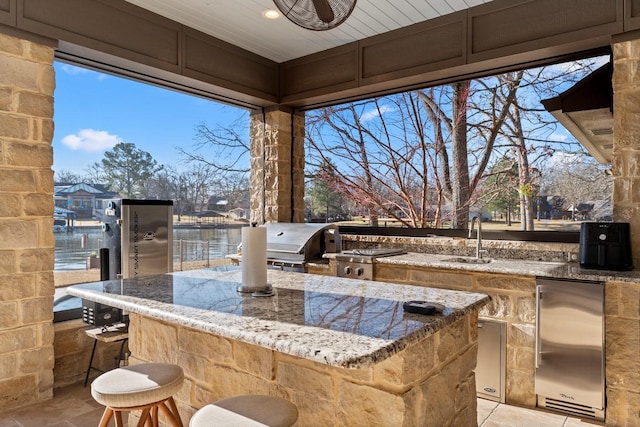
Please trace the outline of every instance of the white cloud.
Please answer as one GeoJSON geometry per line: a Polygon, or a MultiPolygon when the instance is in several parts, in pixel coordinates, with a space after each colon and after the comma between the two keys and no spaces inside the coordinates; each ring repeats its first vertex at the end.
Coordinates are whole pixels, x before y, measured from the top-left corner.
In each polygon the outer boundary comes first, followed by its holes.
{"type": "Polygon", "coordinates": [[[88,69],[68,64],[61,64],[63,65],[59,68],[65,73],[71,75],[77,75],[89,73],[92,72],[88,69]]]}
{"type": "Polygon", "coordinates": [[[104,80],[107,78],[106,74],[89,69],[68,64],[63,64],[60,66],[60,70],[65,73],[72,76],[85,75],[94,75],[97,80],[100,81],[104,80]]]}
{"type": "Polygon", "coordinates": [[[560,142],[565,142],[568,140],[568,136],[566,134],[556,133],[552,133],[549,137],[550,140],[560,142]]]}
{"type": "Polygon", "coordinates": [[[380,116],[385,113],[393,111],[395,109],[391,106],[387,105],[383,105],[378,109],[379,108],[374,108],[362,114],[360,118],[361,122],[365,122],[376,118],[380,116]]]}
{"type": "Polygon", "coordinates": [[[89,152],[97,152],[113,148],[120,140],[119,136],[110,134],[106,131],[101,131],[90,129],[82,129],[76,134],[71,134],[62,138],[61,142],[71,150],[79,150],[89,152]]]}

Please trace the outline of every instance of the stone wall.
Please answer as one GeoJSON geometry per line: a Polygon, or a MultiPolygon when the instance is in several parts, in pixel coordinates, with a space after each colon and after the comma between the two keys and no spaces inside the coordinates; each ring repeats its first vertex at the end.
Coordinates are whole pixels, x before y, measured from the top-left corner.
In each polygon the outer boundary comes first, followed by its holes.
{"type": "Polygon", "coordinates": [[[154,361],[180,364],[185,370],[186,382],[177,397],[181,416],[186,425],[196,409],[221,398],[250,393],[267,394],[287,398],[299,408],[299,419],[296,426],[391,426],[422,427],[465,426],[476,425],[475,369],[477,349],[477,312],[461,319],[373,367],[358,369],[342,369],[287,355],[264,348],[131,314],[130,346],[133,362],[154,361]]]}
{"type": "Polygon", "coordinates": [[[531,277],[476,273],[417,267],[395,266],[388,264],[375,264],[374,280],[397,283],[484,293],[489,295],[492,301],[480,310],[480,317],[499,320],[506,322],[507,343],[506,368],[506,404],[535,407],[536,403],[534,384],[535,310],[535,278],[531,277]]]}
{"type": "MultiPolygon", "coordinates": [[[[464,256],[476,256],[476,239],[471,239],[455,237],[422,237],[388,236],[341,234],[343,250],[358,248],[382,247],[387,248],[399,248],[409,252],[464,256]]],[[[514,259],[524,259],[532,261],[559,262],[565,262],[569,260],[578,261],[579,243],[538,242],[532,241],[494,240],[482,239],[482,248],[487,251],[484,257],[489,258],[514,259]]]]}
{"type": "MultiPolygon", "coordinates": [[[[506,371],[506,403],[521,406],[536,407],[535,383],[535,278],[531,277],[442,270],[429,268],[398,266],[377,263],[374,279],[389,282],[486,293],[491,296],[492,301],[480,311],[480,317],[506,321],[507,338],[506,371]]],[[[605,282],[605,355],[607,408],[605,417],[607,426],[640,426],[640,359],[638,355],[640,348],[640,287],[637,283],[615,282],[605,282]]]]}
{"type": "MultiPolygon", "coordinates": [[[[84,381],[91,355],[94,340],[85,333],[87,326],[81,319],[55,323],[55,351],[54,384],[55,389],[84,381]]],[[[113,369],[117,364],[121,346],[120,342],[107,343],[99,341],[97,345],[92,366],[102,371],[113,369]]],[[[90,374],[90,381],[98,376],[100,372],[93,369],[90,374]]],[[[128,351],[125,343],[123,352],[128,351]]]]}
{"type": "Polygon", "coordinates": [[[606,426],[640,426],[640,285],[621,282],[607,282],[605,291],[606,311],[605,325],[606,335],[606,389],[607,401],[606,426]]]}
{"type": "MultiPolygon", "coordinates": [[[[640,84],[640,40],[613,42],[613,64],[614,138],[612,162],[612,171],[614,179],[613,206],[613,216],[615,221],[630,222],[633,260],[637,270],[640,266],[640,84]]],[[[636,284],[620,283],[608,283],[606,291],[607,309],[606,325],[607,335],[607,426],[640,426],[640,333],[640,286],[636,284]]]]}
{"type": "Polygon", "coordinates": [[[640,78],[638,71],[640,67],[640,40],[629,41],[613,44],[613,57],[614,65],[613,70],[614,112],[614,140],[612,162],[612,172],[614,180],[613,205],[613,211],[614,221],[630,222],[632,246],[635,250],[633,254],[634,266],[640,266],[640,86],[638,82],[640,78]]]}
{"type": "Polygon", "coordinates": [[[250,159],[251,166],[250,181],[250,201],[251,221],[260,224],[267,222],[304,222],[304,126],[305,122],[303,113],[294,114],[288,111],[270,110],[268,111],[255,111],[250,118],[250,132],[251,136],[250,159]]]}
{"type": "Polygon", "coordinates": [[[0,201],[0,303],[0,411],[29,404],[52,397],[54,356],[53,303],[54,283],[53,278],[54,256],[53,218],[53,173],[51,169],[53,159],[51,143],[53,136],[53,94],[55,83],[53,67],[54,51],[53,46],[0,34],[0,201]]]}

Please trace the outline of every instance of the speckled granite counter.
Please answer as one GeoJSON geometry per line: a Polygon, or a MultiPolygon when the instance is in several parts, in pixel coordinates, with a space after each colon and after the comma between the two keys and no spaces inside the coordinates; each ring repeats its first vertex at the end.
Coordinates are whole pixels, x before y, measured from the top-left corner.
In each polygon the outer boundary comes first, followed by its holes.
{"type": "Polygon", "coordinates": [[[415,426],[476,425],[475,370],[476,365],[478,310],[490,300],[486,294],[268,270],[268,279],[275,289],[275,297],[253,297],[235,292],[242,276],[238,268],[226,271],[200,270],[118,281],[97,282],[72,286],[68,293],[90,300],[128,310],[130,316],[129,345],[131,363],[162,362],[179,364],[185,371],[185,384],[177,396],[179,409],[185,425],[195,410],[215,400],[241,394],[265,394],[287,398],[298,407],[299,416],[296,427],[345,425],[362,426],[415,426]],[[403,313],[402,302],[408,300],[427,300],[447,306],[442,314],[431,316],[403,313]]]}
{"type": "Polygon", "coordinates": [[[383,283],[269,270],[268,276],[275,289],[275,297],[258,298],[236,292],[236,288],[241,280],[241,270],[233,269],[229,271],[200,270],[114,281],[96,282],[69,287],[69,294],[161,320],[212,333],[331,365],[351,368],[375,364],[487,303],[489,299],[483,294],[410,286],[389,285],[383,283]],[[443,314],[434,316],[403,314],[402,301],[423,300],[444,304],[446,308],[443,314]]]}
{"type": "Polygon", "coordinates": [[[578,262],[555,262],[503,259],[487,257],[490,262],[482,263],[474,263],[472,257],[462,257],[447,255],[420,253],[409,253],[407,254],[376,258],[377,263],[409,266],[440,268],[455,271],[473,271],[477,272],[510,274],[524,276],[546,277],[583,280],[632,282],[640,283],[640,271],[610,271],[587,269],[581,268],[578,262]],[[472,262],[460,262],[461,259],[472,262]]]}

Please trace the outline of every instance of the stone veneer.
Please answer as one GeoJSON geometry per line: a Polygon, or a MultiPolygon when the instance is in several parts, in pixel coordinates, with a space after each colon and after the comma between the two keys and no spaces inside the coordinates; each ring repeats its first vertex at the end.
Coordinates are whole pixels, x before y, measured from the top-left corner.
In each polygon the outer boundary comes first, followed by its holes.
{"type": "Polygon", "coordinates": [[[476,425],[475,380],[473,372],[476,363],[477,345],[477,312],[457,321],[382,362],[371,367],[358,369],[339,368],[284,354],[265,348],[174,325],[131,313],[130,348],[132,352],[132,363],[150,361],[178,363],[184,368],[186,380],[184,386],[177,396],[180,413],[186,425],[196,409],[221,398],[248,393],[266,394],[288,398],[299,408],[299,418],[296,426],[409,426],[435,427],[476,425]],[[450,384],[461,384],[456,389],[450,384]],[[472,407],[461,402],[469,402],[472,407]]]}
{"type": "MultiPolygon", "coordinates": [[[[612,162],[612,172],[614,180],[613,205],[613,212],[614,220],[619,221],[630,222],[632,247],[640,249],[640,86],[639,82],[640,76],[638,72],[640,68],[640,40],[618,43],[613,44],[613,79],[612,83],[614,92],[614,140],[612,162]]],[[[634,266],[640,266],[640,250],[635,250],[633,254],[634,266]]]]}
{"type": "MultiPolygon", "coordinates": [[[[55,352],[54,381],[54,388],[64,387],[84,381],[94,342],[85,332],[87,325],[81,319],[77,319],[54,324],[55,332],[54,346],[55,352]]],[[[120,351],[120,342],[107,343],[98,341],[92,366],[102,371],[106,371],[115,367],[120,351]]],[[[90,374],[90,379],[95,378],[100,372],[93,370],[90,374]]],[[[128,351],[125,345],[124,352],[128,351]]]]}
{"type": "MultiPolygon", "coordinates": [[[[373,279],[388,282],[485,293],[493,300],[479,312],[480,317],[506,322],[506,403],[521,406],[536,407],[536,399],[534,383],[535,367],[535,277],[430,268],[376,263],[373,279]]],[[[640,283],[607,281],[605,285],[605,344],[606,394],[607,402],[605,426],[640,426],[640,334],[640,283]]],[[[314,274],[335,274],[335,261],[327,265],[315,266],[314,274]]]]}
{"type": "MultiPolygon", "coordinates": [[[[403,283],[487,293],[492,297],[492,302],[481,310],[480,317],[506,321],[507,339],[506,403],[533,407],[536,403],[534,384],[535,308],[535,277],[488,274],[422,268],[412,269],[376,264],[375,279],[403,283]]],[[[607,409],[605,422],[607,426],[640,426],[640,326],[640,283],[607,281],[605,286],[606,382],[607,409]]],[[[437,239],[370,236],[341,236],[347,247],[363,247],[379,245],[383,247],[400,247],[410,250],[459,255],[471,255],[468,248],[476,242],[465,239],[437,239]]],[[[485,241],[485,247],[489,249],[489,258],[494,254],[505,255],[505,258],[518,258],[517,254],[523,250],[536,254],[549,253],[541,260],[548,261],[559,261],[578,250],[577,244],[495,241],[485,241]]],[[[629,165],[635,162],[626,155],[636,156],[635,150],[629,148],[619,160],[628,174],[629,165]]],[[[335,274],[335,266],[334,262],[323,270],[319,267],[313,271],[317,274],[335,274]]],[[[620,212],[635,212],[628,196],[620,212]]],[[[632,232],[637,218],[621,218],[632,223],[632,232]]],[[[635,265],[640,265],[636,258],[635,265]]],[[[638,53],[640,57],[640,43],[638,53]]]]}
{"type": "Polygon", "coordinates": [[[492,301],[480,311],[480,317],[499,320],[506,323],[507,342],[506,371],[506,404],[535,407],[536,401],[534,386],[535,307],[535,278],[531,277],[456,271],[418,267],[397,266],[377,263],[375,267],[374,280],[422,286],[484,293],[489,295],[492,301]]]}
{"type": "MultiPolygon", "coordinates": [[[[640,267],[640,82],[640,40],[613,42],[613,96],[614,116],[612,170],[614,180],[613,203],[613,217],[615,221],[630,222],[633,258],[636,269],[640,267]]],[[[640,426],[640,333],[640,284],[618,283],[607,283],[606,295],[607,313],[606,323],[607,335],[607,396],[608,402],[607,425],[632,426],[640,426]]]]}
{"type": "MultiPolygon", "coordinates": [[[[476,256],[476,239],[471,239],[456,237],[418,237],[396,236],[358,235],[341,234],[343,250],[359,248],[399,248],[409,252],[464,256],[476,256]]],[[[522,259],[530,261],[565,262],[569,260],[578,261],[579,243],[540,242],[505,240],[491,240],[483,239],[482,244],[486,258],[513,259],[522,259]]]]}
{"type": "Polygon", "coordinates": [[[251,136],[250,159],[251,168],[250,179],[250,201],[251,221],[260,224],[267,222],[304,222],[304,145],[305,125],[304,114],[278,110],[266,110],[266,112],[258,111],[253,113],[250,118],[250,132],[251,136]]]}
{"type": "Polygon", "coordinates": [[[53,45],[0,34],[0,270],[0,411],[25,405],[52,397],[54,356],[53,301],[54,288],[53,269],[54,265],[52,148],[53,128],[53,95],[55,83],[53,66],[54,50],[53,45]]]}
{"type": "Polygon", "coordinates": [[[623,282],[606,282],[605,297],[606,311],[605,324],[606,338],[605,342],[606,354],[606,391],[607,401],[606,426],[640,426],[640,284],[623,282]]]}

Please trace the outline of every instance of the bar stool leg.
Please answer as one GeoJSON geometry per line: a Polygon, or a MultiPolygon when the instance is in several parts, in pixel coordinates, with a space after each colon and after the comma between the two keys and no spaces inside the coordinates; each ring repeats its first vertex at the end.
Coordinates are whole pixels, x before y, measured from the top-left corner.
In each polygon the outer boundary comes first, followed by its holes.
{"type": "Polygon", "coordinates": [[[86,387],[90,374],[95,353],[96,350],[97,340],[94,340],[93,346],[89,363],[86,374],[84,383],[84,387],[86,387]]]}
{"type": "Polygon", "coordinates": [[[169,403],[169,407],[166,406],[166,402],[162,405],[161,409],[165,410],[166,414],[172,423],[176,427],[183,427],[183,425],[174,399],[171,397],[167,400],[169,403]]]}
{"type": "Polygon", "coordinates": [[[124,344],[129,340],[127,339],[123,339],[125,340],[121,340],[118,363],[117,362],[116,368],[120,367],[120,363],[124,360],[124,353],[123,355],[124,344]]]}
{"type": "Polygon", "coordinates": [[[183,425],[173,397],[169,397],[166,401],[159,405],[159,409],[164,412],[168,419],[174,427],[183,427],[183,425]]]}
{"type": "Polygon", "coordinates": [[[151,426],[153,426],[152,420],[149,411],[150,413],[150,409],[151,408],[147,407],[142,412],[138,423],[137,426],[140,427],[146,426],[148,421],[151,426]]]}
{"type": "Polygon", "coordinates": [[[121,411],[115,411],[115,421],[116,427],[124,427],[124,425],[121,411]]]}

